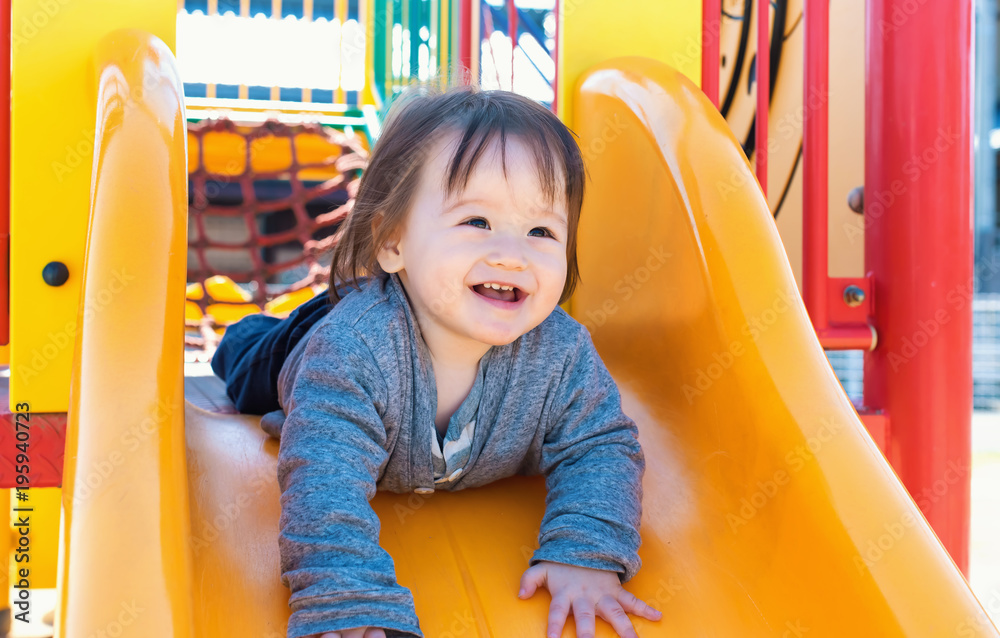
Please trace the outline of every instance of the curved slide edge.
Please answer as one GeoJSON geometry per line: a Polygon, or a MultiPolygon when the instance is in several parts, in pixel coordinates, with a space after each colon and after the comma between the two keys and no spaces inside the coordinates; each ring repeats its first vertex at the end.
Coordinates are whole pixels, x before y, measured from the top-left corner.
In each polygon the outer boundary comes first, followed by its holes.
{"type": "Polygon", "coordinates": [[[138,30],[117,30],[104,37],[96,49],[97,124],[91,192],[90,217],[79,306],[65,450],[58,584],[60,597],[55,626],[55,636],[98,635],[126,625],[129,635],[191,637],[194,625],[190,588],[192,578],[183,413],[183,328],[187,241],[187,157],[182,85],[170,49],[156,37],[138,30]]]}
{"type": "Polygon", "coordinates": [[[793,635],[796,628],[813,628],[817,635],[926,636],[1000,636],[886,459],[870,438],[829,365],[808,318],[771,215],[740,146],[723,119],[696,85],[664,64],[641,58],[620,58],[595,67],[579,81],[574,127],[590,157],[591,184],[585,203],[579,241],[583,285],[573,301],[574,316],[589,324],[599,350],[622,387],[626,411],[638,421],[648,461],[643,526],[644,556],[677,581],[678,593],[663,612],[684,635],[793,635]]]}

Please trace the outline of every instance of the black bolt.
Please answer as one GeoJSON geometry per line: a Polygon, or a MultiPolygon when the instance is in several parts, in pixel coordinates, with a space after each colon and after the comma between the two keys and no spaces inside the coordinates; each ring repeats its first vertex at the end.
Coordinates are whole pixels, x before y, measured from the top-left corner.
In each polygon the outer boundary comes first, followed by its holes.
{"type": "Polygon", "coordinates": [[[56,287],[63,285],[69,279],[69,271],[64,263],[58,261],[54,261],[48,263],[43,269],[42,275],[44,280],[48,285],[56,287]]]}

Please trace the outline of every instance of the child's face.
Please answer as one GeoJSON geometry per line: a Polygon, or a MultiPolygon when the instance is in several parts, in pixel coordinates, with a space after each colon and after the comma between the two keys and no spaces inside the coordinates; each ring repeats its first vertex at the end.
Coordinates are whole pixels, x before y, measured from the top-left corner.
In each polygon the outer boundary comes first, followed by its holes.
{"type": "Polygon", "coordinates": [[[447,166],[459,139],[451,134],[430,149],[410,211],[397,242],[379,253],[379,263],[386,272],[398,272],[427,341],[449,339],[452,344],[470,341],[487,346],[508,344],[537,326],[556,308],[564,286],[566,275],[567,208],[561,194],[554,204],[547,203],[536,174],[532,155],[519,139],[508,136],[506,151],[507,179],[503,175],[498,142],[484,152],[464,191],[446,199],[444,187],[447,166]],[[496,290],[493,285],[514,286],[514,290],[496,290]]]}

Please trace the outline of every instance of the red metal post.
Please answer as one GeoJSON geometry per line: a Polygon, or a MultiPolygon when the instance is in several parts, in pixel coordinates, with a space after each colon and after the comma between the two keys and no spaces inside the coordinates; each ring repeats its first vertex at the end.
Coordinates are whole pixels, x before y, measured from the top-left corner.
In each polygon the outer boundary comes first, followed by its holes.
{"type": "Polygon", "coordinates": [[[968,576],[972,387],[972,286],[973,282],[972,159],[973,16],[971,0],[926,0],[917,4],[904,0],[868,0],[866,12],[866,78],[865,251],[866,269],[875,272],[876,327],[879,333],[879,346],[864,356],[864,398],[867,408],[885,410],[891,418],[888,447],[890,462],[960,569],[968,576]]]}
{"type": "Polygon", "coordinates": [[[478,78],[474,79],[471,77],[472,73],[472,4],[473,0],[460,0],[459,5],[459,60],[462,67],[465,84],[474,84],[478,82],[478,78]]]}
{"type": "Polygon", "coordinates": [[[767,146],[768,132],[769,98],[769,87],[770,83],[769,74],[770,59],[769,52],[770,45],[769,36],[769,12],[770,4],[769,0],[757,0],[757,52],[756,65],[757,105],[755,125],[756,171],[758,181],[766,201],[767,195],[767,182],[768,150],[767,146]]]}
{"type": "Polygon", "coordinates": [[[823,100],[813,108],[812,94],[828,95],[829,17],[829,0],[805,0],[804,5],[804,83],[803,106],[803,258],[802,266],[803,299],[815,329],[819,333],[828,327],[827,294],[828,254],[828,100],[823,100]]]}
{"type": "Polygon", "coordinates": [[[701,70],[703,91],[709,98],[718,110],[719,103],[720,31],[721,7],[721,0],[702,0],[702,13],[703,17],[702,34],[702,66],[701,70]]]}
{"type": "Polygon", "coordinates": [[[831,324],[829,300],[831,281],[828,275],[828,130],[829,88],[829,0],[806,0],[804,4],[803,179],[803,247],[802,276],[803,300],[820,342],[826,349],[870,349],[875,344],[875,335],[870,325],[862,322],[831,324]]]}
{"type": "Polygon", "coordinates": [[[518,39],[517,10],[516,12],[515,0],[508,0],[507,5],[509,38],[511,39],[511,90],[514,91],[514,70],[515,52],[517,47],[518,39]]]}

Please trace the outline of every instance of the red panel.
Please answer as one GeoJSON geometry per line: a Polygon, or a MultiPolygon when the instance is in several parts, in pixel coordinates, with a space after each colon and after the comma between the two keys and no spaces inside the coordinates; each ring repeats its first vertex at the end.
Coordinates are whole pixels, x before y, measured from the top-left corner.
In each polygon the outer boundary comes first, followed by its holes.
{"type": "MultiPolygon", "coordinates": [[[[57,487],[62,485],[62,477],[67,419],[66,413],[29,413],[30,417],[26,422],[24,418],[18,419],[8,408],[8,377],[0,377],[0,441],[0,489],[26,486],[18,484],[15,460],[18,453],[15,422],[28,423],[28,480],[27,487],[57,487]]],[[[22,425],[21,431],[26,431],[22,425]]]]}

